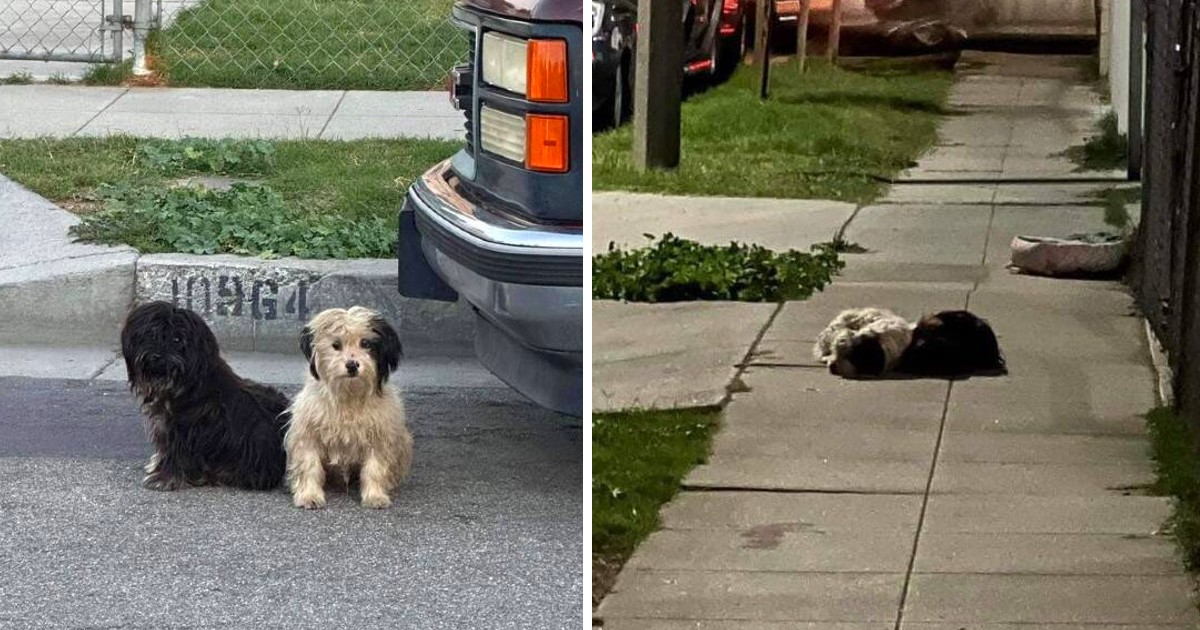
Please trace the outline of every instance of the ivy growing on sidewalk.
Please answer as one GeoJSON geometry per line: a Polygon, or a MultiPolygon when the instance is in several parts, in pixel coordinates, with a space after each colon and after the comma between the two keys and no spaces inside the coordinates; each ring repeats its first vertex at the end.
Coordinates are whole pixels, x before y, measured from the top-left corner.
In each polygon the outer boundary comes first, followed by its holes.
{"type": "Polygon", "coordinates": [[[625,251],[610,243],[608,252],[593,257],[593,298],[656,303],[701,300],[720,300],[758,302],[774,302],[805,299],[828,284],[845,265],[832,244],[814,245],[809,253],[795,250],[779,253],[758,245],[733,242],[725,246],[708,246],[667,233],[647,247],[625,251]]]}

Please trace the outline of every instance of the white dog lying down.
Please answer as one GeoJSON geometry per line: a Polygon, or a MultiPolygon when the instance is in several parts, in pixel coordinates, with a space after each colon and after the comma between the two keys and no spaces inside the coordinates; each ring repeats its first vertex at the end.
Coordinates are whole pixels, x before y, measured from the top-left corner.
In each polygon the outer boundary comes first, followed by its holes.
{"type": "Polygon", "coordinates": [[[879,376],[894,370],[899,364],[913,337],[914,325],[887,309],[869,307],[845,310],[836,317],[820,334],[814,348],[814,357],[827,365],[832,373],[848,378],[864,376],[879,376]]]}

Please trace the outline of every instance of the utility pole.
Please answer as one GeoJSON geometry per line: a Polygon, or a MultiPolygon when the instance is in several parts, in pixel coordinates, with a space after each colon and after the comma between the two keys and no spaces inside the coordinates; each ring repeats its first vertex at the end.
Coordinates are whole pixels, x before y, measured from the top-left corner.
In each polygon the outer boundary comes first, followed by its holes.
{"type": "Polygon", "coordinates": [[[660,169],[672,169],[678,166],[680,159],[681,110],[683,67],[683,0],[642,0],[638,5],[638,25],[634,98],[634,160],[637,170],[660,169]]]}
{"type": "Polygon", "coordinates": [[[832,20],[830,28],[828,46],[826,53],[828,61],[832,64],[836,64],[839,56],[841,28],[843,19],[842,0],[832,0],[832,20]]]}
{"type": "Polygon", "coordinates": [[[799,19],[797,27],[797,54],[799,70],[802,74],[805,70],[811,4],[811,0],[800,0],[800,10],[799,19]]]}
{"type": "Polygon", "coordinates": [[[771,21],[773,13],[774,0],[757,0],[756,9],[756,24],[754,62],[760,67],[760,98],[765,100],[769,97],[770,45],[771,21]]]}

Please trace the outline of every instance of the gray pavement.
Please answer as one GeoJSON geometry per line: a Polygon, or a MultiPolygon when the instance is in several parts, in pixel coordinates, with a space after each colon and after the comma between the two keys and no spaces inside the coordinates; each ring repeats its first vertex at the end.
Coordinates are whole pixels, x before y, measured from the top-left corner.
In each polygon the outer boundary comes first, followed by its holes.
{"type": "Polygon", "coordinates": [[[850,219],[855,210],[854,204],[837,201],[690,197],[620,192],[595,192],[592,198],[592,244],[594,253],[606,251],[610,243],[623,247],[640,247],[647,243],[646,233],[658,237],[668,232],[707,244],[725,245],[732,241],[757,244],[774,249],[797,249],[806,251],[814,244],[830,241],[850,219]]]}
{"type": "Polygon", "coordinates": [[[1059,180],[1122,180],[1124,172],[1082,170],[1062,153],[1069,147],[1079,145],[1096,130],[1096,125],[1107,109],[1099,91],[1085,79],[1084,65],[1068,57],[1040,57],[969,52],[962,57],[958,80],[952,89],[949,104],[954,112],[943,124],[937,145],[917,166],[902,174],[899,179],[908,182],[1059,180]]]}
{"type": "MultiPolygon", "coordinates": [[[[460,379],[400,373],[409,420],[417,444],[413,474],[388,511],[365,510],[345,494],[333,493],[327,509],[310,513],[293,508],[284,491],[257,493],[204,487],[160,494],[140,488],[139,480],[148,449],[137,405],[123,383],[104,380],[68,380],[0,377],[0,553],[5,568],[0,579],[0,628],[571,628],[578,627],[582,607],[581,428],[579,421],[544,412],[483,375],[481,368],[459,365],[460,379]]],[[[298,382],[304,361],[288,356],[291,383],[298,382]]],[[[266,372],[240,362],[247,375],[260,376],[266,372]]]]}
{"type": "MultiPolygon", "coordinates": [[[[748,353],[709,458],[685,479],[684,491],[662,509],[662,527],[637,550],[596,613],[606,629],[811,629],[1005,629],[1195,628],[1199,622],[1193,586],[1164,527],[1171,508],[1169,499],[1145,495],[1154,476],[1142,415],[1156,404],[1156,379],[1140,320],[1129,295],[1119,283],[1038,278],[1008,273],[1008,243],[1017,234],[1055,235],[1104,228],[1101,209],[1088,206],[1089,184],[1062,184],[1054,174],[1048,184],[899,184],[881,205],[860,209],[845,233],[871,251],[847,256],[850,265],[833,286],[807,301],[788,303],[754,335],[742,335],[728,354],[748,353]],[[812,340],[838,309],[864,305],[886,305],[909,317],[944,308],[969,308],[992,321],[1009,362],[1010,375],[957,381],[925,380],[846,381],[830,375],[809,356],[812,340]]],[[[1009,100],[1011,91],[998,89],[978,93],[978,109],[944,134],[965,148],[988,137],[968,124],[974,115],[986,116],[988,96],[1009,100]]],[[[674,324],[665,316],[657,325],[644,319],[626,333],[663,345],[674,324]]],[[[1034,77],[1068,77],[1075,61],[1060,59],[1038,65],[1034,77]]],[[[688,367],[674,364],[669,384],[687,380],[688,367]]],[[[694,345],[718,345],[689,336],[694,345]]]]}
{"type": "Polygon", "coordinates": [[[0,138],[63,137],[125,135],[174,138],[186,136],[340,140],[371,138],[415,137],[461,140],[464,132],[462,115],[451,106],[445,92],[433,91],[390,92],[266,90],[250,89],[92,87],[70,85],[0,85],[0,138]]]}

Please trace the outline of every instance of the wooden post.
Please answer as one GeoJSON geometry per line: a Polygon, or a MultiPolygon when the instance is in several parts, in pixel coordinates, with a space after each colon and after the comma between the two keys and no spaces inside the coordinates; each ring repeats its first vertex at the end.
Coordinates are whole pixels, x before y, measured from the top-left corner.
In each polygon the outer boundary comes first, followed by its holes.
{"type": "Polygon", "coordinates": [[[832,20],[829,33],[828,47],[826,52],[828,61],[832,64],[836,64],[839,56],[840,40],[840,34],[843,19],[842,0],[832,0],[832,20]]]}
{"type": "Polygon", "coordinates": [[[676,0],[647,1],[638,2],[638,25],[634,95],[634,160],[636,168],[642,171],[654,168],[669,169],[677,167],[680,160],[681,108],[683,73],[683,62],[682,3],[676,0]]]}
{"type": "Polygon", "coordinates": [[[755,40],[754,62],[760,67],[760,99],[767,99],[769,95],[770,49],[770,34],[774,0],[757,0],[756,7],[755,40]]]}
{"type": "Polygon", "coordinates": [[[800,0],[800,9],[799,20],[797,26],[797,54],[799,70],[802,74],[805,70],[807,51],[807,46],[809,27],[811,0],[800,0]]]}

